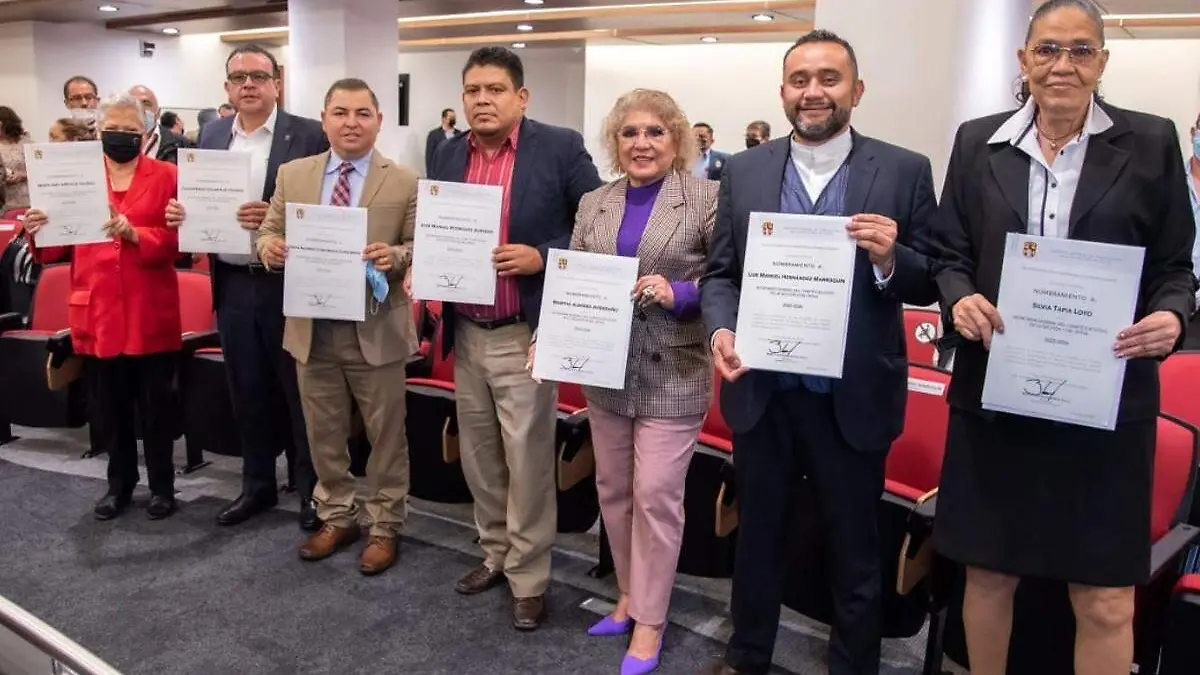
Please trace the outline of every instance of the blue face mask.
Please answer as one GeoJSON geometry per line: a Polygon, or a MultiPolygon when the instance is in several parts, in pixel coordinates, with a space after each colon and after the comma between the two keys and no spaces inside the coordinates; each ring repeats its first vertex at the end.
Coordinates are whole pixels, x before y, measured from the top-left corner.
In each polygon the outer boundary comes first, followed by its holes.
{"type": "Polygon", "coordinates": [[[151,111],[144,111],[144,117],[145,127],[147,132],[153,131],[157,125],[157,120],[155,114],[151,111]]]}
{"type": "Polygon", "coordinates": [[[1193,135],[1193,147],[1194,157],[1200,158],[1200,131],[1199,131],[1193,135]]]}
{"type": "Polygon", "coordinates": [[[389,285],[385,274],[376,268],[372,261],[365,261],[367,281],[371,288],[372,294],[375,300],[380,303],[385,301],[389,292],[389,285]]]}

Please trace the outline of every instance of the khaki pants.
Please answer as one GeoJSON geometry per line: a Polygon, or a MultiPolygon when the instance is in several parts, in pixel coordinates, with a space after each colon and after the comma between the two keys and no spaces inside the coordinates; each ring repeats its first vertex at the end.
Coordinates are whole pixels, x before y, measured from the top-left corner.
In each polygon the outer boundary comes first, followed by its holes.
{"type": "Polygon", "coordinates": [[[405,521],[410,476],[405,421],[405,363],[401,361],[374,367],[363,360],[354,323],[317,320],[313,322],[312,349],[307,363],[297,363],[298,383],[317,483],[314,493],[318,517],[327,523],[342,527],[354,526],[358,519],[355,478],[350,472],[350,459],[347,442],[351,429],[351,402],[357,402],[372,450],[367,464],[368,496],[365,505],[366,519],[372,536],[395,537],[405,521]]]}
{"type": "Polygon", "coordinates": [[[456,323],[455,346],[455,384],[461,458],[465,477],[473,495],[476,524],[488,566],[504,571],[515,597],[541,596],[549,582],[551,551],[557,529],[555,465],[556,387],[553,383],[537,384],[525,369],[531,332],[525,323],[489,330],[462,319],[456,323]]]}

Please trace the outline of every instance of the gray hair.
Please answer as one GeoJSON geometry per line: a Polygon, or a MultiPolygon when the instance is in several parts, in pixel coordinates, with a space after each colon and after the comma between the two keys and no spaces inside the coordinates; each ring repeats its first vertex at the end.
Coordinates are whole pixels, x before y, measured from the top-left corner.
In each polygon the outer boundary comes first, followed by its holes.
{"type": "Polygon", "coordinates": [[[146,131],[145,120],[143,114],[145,109],[142,103],[137,99],[127,93],[122,93],[108,96],[99,103],[98,108],[99,119],[102,121],[108,114],[111,110],[128,108],[136,111],[138,120],[143,132],[146,131]]]}
{"type": "Polygon", "coordinates": [[[1085,13],[1096,29],[1101,47],[1105,46],[1105,33],[1103,12],[1094,0],[1045,0],[1034,12],[1029,23],[1025,40],[1027,44],[1033,35],[1035,24],[1046,15],[1059,9],[1070,8],[1076,8],[1085,13]]]}

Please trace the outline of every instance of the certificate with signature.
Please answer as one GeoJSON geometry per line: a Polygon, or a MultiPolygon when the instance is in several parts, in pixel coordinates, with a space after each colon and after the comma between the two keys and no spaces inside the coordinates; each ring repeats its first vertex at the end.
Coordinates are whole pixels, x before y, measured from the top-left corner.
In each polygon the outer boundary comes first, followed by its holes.
{"type": "Polygon", "coordinates": [[[40,247],[66,246],[105,242],[111,239],[103,227],[111,216],[108,195],[108,187],[102,149],[99,140],[67,143],[37,143],[24,145],[31,206],[46,212],[47,222],[35,237],[40,247]]]}
{"type": "Polygon", "coordinates": [[[567,382],[619,390],[624,388],[626,368],[634,306],[631,296],[638,274],[638,258],[550,248],[548,254],[535,355],[532,371],[533,377],[545,380],[567,382]]]}
{"type": "Polygon", "coordinates": [[[250,188],[251,154],[246,152],[194,149],[180,149],[178,160],[178,198],[186,211],[186,224],[179,229],[179,250],[186,252],[248,255],[252,253],[252,233],[242,228],[237,221],[237,211],[242,204],[251,201],[250,188]]]}
{"type": "Polygon", "coordinates": [[[367,243],[367,209],[360,208],[307,205],[289,203],[285,205],[287,257],[284,272],[284,316],[353,321],[365,321],[366,296],[366,270],[362,255],[367,243]]]}
{"type": "Polygon", "coordinates": [[[1126,364],[1112,352],[1119,332],[1133,323],[1144,255],[1144,248],[1008,233],[1006,240],[997,306],[1006,330],[992,338],[981,401],[985,409],[1111,430],[1115,427],[1126,364]]]}
{"type": "Polygon", "coordinates": [[[840,378],[842,373],[857,246],[845,229],[849,218],[754,212],[750,214],[735,342],[735,349],[743,364],[753,369],[840,378]]]}
{"type": "Polygon", "coordinates": [[[499,245],[503,188],[498,186],[419,180],[412,264],[412,286],[414,298],[493,306],[495,300],[496,274],[492,261],[493,250],[499,245]]]}

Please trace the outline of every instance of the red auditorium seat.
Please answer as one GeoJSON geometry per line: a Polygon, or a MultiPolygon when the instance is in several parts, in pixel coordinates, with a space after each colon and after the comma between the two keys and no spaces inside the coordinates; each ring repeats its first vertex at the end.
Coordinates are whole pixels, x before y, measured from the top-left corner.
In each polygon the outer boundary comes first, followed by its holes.
{"type": "Polygon", "coordinates": [[[714,370],[712,397],[687,474],[684,500],[685,522],[677,569],[679,573],[712,578],[727,578],[732,575],[734,550],[732,534],[738,523],[735,476],[732,455],[732,435],[720,411],[721,378],[714,370]]]}
{"type": "Polygon", "coordinates": [[[16,235],[17,229],[19,222],[14,220],[0,218],[0,253],[11,242],[16,235]]]}
{"type": "Polygon", "coordinates": [[[7,330],[0,334],[0,370],[5,376],[5,386],[0,387],[0,419],[21,426],[48,428],[78,428],[86,424],[86,409],[85,394],[82,381],[78,379],[60,390],[51,390],[47,383],[47,361],[52,340],[57,335],[66,335],[69,328],[67,302],[70,292],[70,264],[57,264],[44,267],[34,295],[30,317],[30,327],[26,330],[7,330]]]}
{"type": "MultiPolygon", "coordinates": [[[[1164,413],[1158,417],[1151,515],[1151,534],[1153,542],[1150,559],[1150,582],[1137,588],[1135,623],[1135,672],[1166,674],[1157,668],[1164,641],[1169,602],[1179,581],[1181,561],[1200,530],[1186,522],[1194,490],[1200,453],[1200,433],[1195,426],[1164,413]]],[[[1072,673],[1075,625],[1064,583],[1024,579],[1015,597],[1012,642],[1009,652],[1009,672],[1072,673]]],[[[961,666],[968,667],[961,625],[962,579],[958,573],[948,605],[946,653],[961,666]]],[[[1194,628],[1183,642],[1171,644],[1165,651],[1184,649],[1188,655],[1189,669],[1181,672],[1194,673],[1196,662],[1194,628]]],[[[935,574],[940,576],[944,571],[939,567],[935,574]]],[[[932,656],[927,652],[927,667],[932,656]]]]}
{"type": "Polygon", "coordinates": [[[903,309],[906,338],[907,357],[910,363],[925,365],[936,365],[937,358],[936,347],[940,315],[937,310],[914,308],[907,308],[903,309]]]}
{"type": "Polygon", "coordinates": [[[1161,396],[1160,407],[1162,412],[1182,419],[1194,425],[1200,426],[1200,351],[1182,351],[1169,356],[1160,366],[1160,390],[1161,396]]]}
{"type": "Polygon", "coordinates": [[[595,525],[600,514],[598,497],[595,481],[595,459],[587,416],[587,403],[580,385],[571,383],[559,383],[557,387],[556,470],[557,496],[557,530],[564,533],[578,533],[587,532],[595,525]]]}
{"type": "Polygon", "coordinates": [[[0,221],[15,221],[23,217],[28,210],[28,208],[23,207],[21,208],[17,208],[9,209],[0,214],[0,221]]]}
{"type": "Polygon", "coordinates": [[[426,308],[435,324],[433,341],[431,348],[433,358],[429,376],[424,378],[412,377],[407,379],[406,403],[407,421],[406,429],[409,445],[411,483],[410,492],[416,498],[443,503],[472,503],[472,498],[464,478],[459,457],[458,434],[454,394],[454,373],[453,352],[443,358],[442,339],[441,303],[425,302],[426,308]]]}

